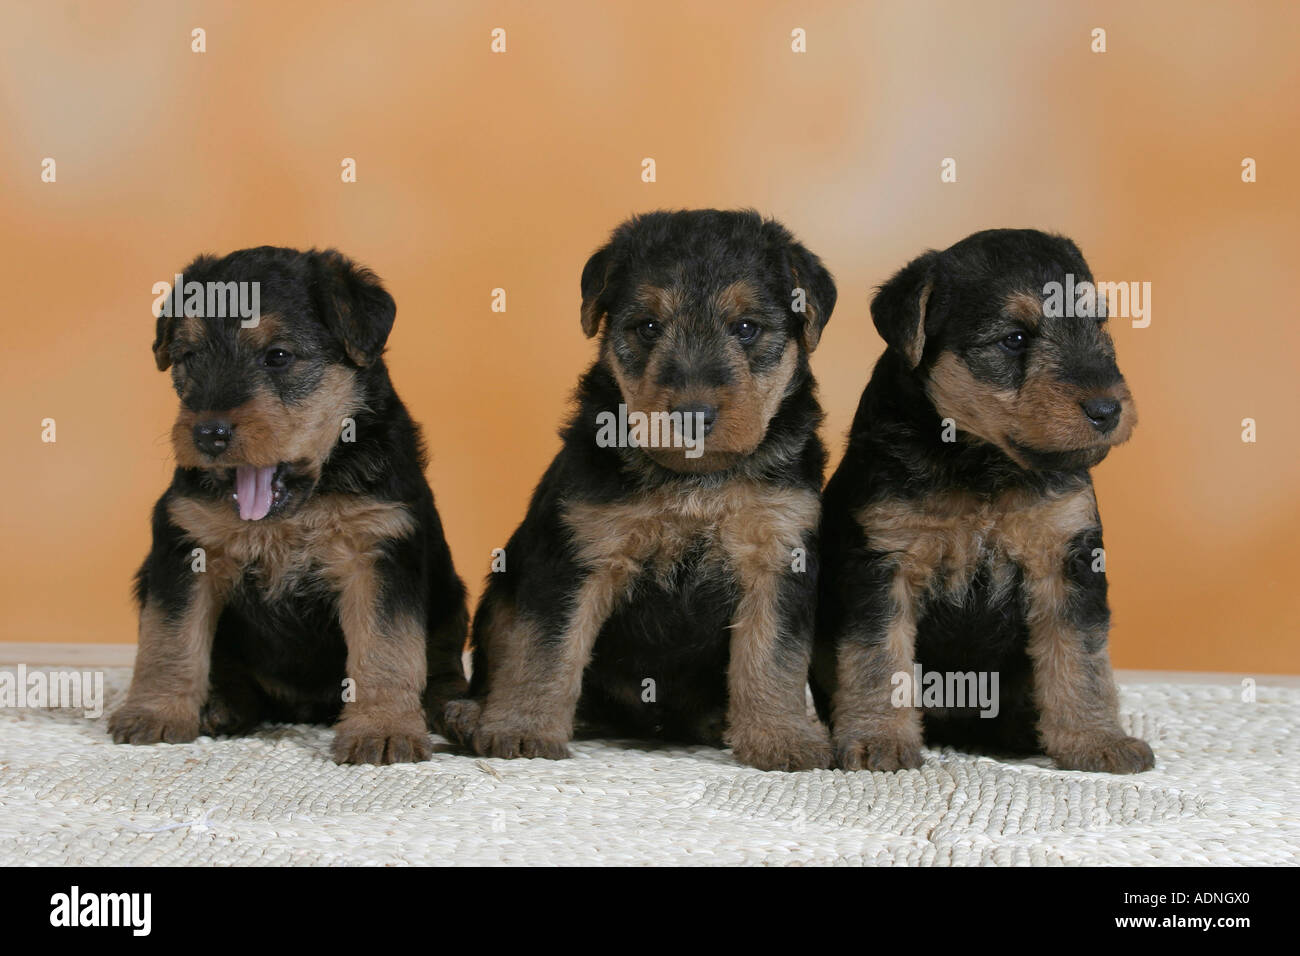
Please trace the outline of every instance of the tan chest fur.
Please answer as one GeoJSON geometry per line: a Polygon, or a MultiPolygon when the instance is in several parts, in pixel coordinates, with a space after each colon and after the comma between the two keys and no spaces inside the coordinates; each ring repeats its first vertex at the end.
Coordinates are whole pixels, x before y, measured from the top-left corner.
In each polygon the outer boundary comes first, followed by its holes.
{"type": "Polygon", "coordinates": [[[250,573],[269,597],[283,593],[310,576],[321,575],[333,582],[350,573],[372,566],[382,542],[410,535],[416,524],[405,505],[343,495],[320,495],[312,498],[303,508],[290,517],[259,522],[243,521],[227,503],[179,497],[168,504],[169,517],[195,545],[204,549],[207,570],[218,589],[223,590],[250,573]]]}
{"type": "Polygon", "coordinates": [[[1060,576],[1069,542],[1076,534],[1099,525],[1092,488],[1086,487],[1048,497],[1019,491],[988,499],[964,493],[945,493],[908,501],[893,499],[869,505],[857,514],[871,549],[895,554],[902,584],[913,593],[936,592],[957,601],[966,593],[977,570],[987,564],[994,592],[1010,587],[1017,566],[1036,578],[1060,576]]]}
{"type": "Polygon", "coordinates": [[[813,493],[797,489],[773,488],[750,482],[735,482],[722,487],[684,492],[664,488],[639,496],[634,500],[612,504],[570,503],[563,516],[572,533],[580,562],[625,581],[646,570],[665,579],[692,548],[703,548],[706,560],[719,563],[743,580],[790,569],[795,549],[803,547],[805,533],[816,526],[819,516],[819,500],[813,493]]]}

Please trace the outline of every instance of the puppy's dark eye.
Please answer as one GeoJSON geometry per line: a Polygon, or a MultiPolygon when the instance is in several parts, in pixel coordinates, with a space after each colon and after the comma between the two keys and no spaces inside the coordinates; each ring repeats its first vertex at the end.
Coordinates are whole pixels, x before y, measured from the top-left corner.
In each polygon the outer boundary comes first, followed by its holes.
{"type": "Polygon", "coordinates": [[[1001,339],[998,344],[1003,349],[1007,352],[1013,354],[1018,354],[1024,351],[1027,347],[1029,343],[1028,336],[1023,332],[1018,331],[1009,334],[1001,339]]]}
{"type": "Polygon", "coordinates": [[[286,350],[281,348],[271,348],[262,356],[262,362],[267,368],[278,369],[282,369],[287,367],[294,361],[294,356],[286,350]]]}
{"type": "Polygon", "coordinates": [[[660,323],[651,320],[643,322],[636,327],[636,332],[640,339],[647,344],[652,343],[662,335],[662,327],[660,323]]]}
{"type": "Polygon", "coordinates": [[[756,340],[762,330],[758,324],[747,320],[744,320],[733,325],[731,330],[741,344],[747,345],[756,340]]]}

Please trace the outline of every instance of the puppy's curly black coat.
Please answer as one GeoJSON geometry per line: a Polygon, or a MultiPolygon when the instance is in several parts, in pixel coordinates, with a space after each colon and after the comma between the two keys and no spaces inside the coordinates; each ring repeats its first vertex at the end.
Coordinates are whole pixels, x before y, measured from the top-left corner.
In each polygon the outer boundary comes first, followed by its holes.
{"type": "Polygon", "coordinates": [[[811,644],[817,569],[816,523],[826,453],[815,431],[822,417],[808,360],[835,305],[835,286],[824,266],[780,225],[753,212],[702,210],[645,214],[623,223],[583,269],[581,319],[587,336],[600,335],[599,359],[579,381],[576,411],[562,433],[563,447],[541,479],[523,521],[505,548],[505,568],[490,575],[473,624],[474,662],[471,699],[448,706],[448,723],[463,741],[482,755],[564,757],[577,720],[593,733],[733,745],[738,759],[761,768],[825,767],[831,760],[826,730],[806,713],[804,693],[811,644]],[[626,413],[698,415],[705,431],[701,455],[691,458],[683,447],[611,446],[596,441],[603,421],[622,407],[626,413]]]}
{"type": "Polygon", "coordinates": [[[382,355],[395,315],[395,303],[374,275],[337,253],[263,247],[194,260],[182,273],[187,287],[225,289],[228,283],[258,283],[262,314],[254,325],[217,308],[204,315],[159,316],[154,351],[158,369],[170,371],[181,405],[171,438],[179,467],[153,512],[153,547],[136,579],[141,614],[137,666],[127,701],[110,719],[110,731],[119,743],[182,742],[203,734],[242,734],[264,721],[338,722],[333,756],[340,762],[384,763],[425,759],[431,751],[427,729],[439,729],[444,703],[466,690],[460,660],[468,623],[466,601],[424,473],[426,458],[418,428],[394,390],[382,355]]]}
{"type": "Polygon", "coordinates": [[[874,322],[887,345],[861,398],[844,458],[825,490],[821,525],[822,567],[812,685],[820,713],[831,720],[837,763],[847,769],[893,770],[920,766],[922,739],[1016,751],[1046,751],[1062,768],[1134,773],[1154,765],[1150,747],[1121,731],[1107,648],[1109,616],[1100,524],[1089,469],[1131,433],[1137,416],[1104,319],[1045,314],[1044,291],[1049,282],[1092,282],[1091,272],[1073,241],[1031,230],[989,230],[914,260],[883,287],[871,305],[874,322]],[[924,672],[999,674],[999,716],[985,719],[973,700],[922,709],[894,705],[894,674],[912,675],[918,662],[924,672]]]}

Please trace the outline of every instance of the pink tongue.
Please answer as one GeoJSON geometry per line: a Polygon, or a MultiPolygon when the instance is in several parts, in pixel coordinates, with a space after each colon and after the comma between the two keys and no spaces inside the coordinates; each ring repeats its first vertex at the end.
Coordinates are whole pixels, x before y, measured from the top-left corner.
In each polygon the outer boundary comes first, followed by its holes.
{"type": "Polygon", "coordinates": [[[236,468],[236,487],[240,516],[244,520],[260,520],[268,514],[272,501],[272,483],[275,467],[258,467],[241,465],[236,468]]]}

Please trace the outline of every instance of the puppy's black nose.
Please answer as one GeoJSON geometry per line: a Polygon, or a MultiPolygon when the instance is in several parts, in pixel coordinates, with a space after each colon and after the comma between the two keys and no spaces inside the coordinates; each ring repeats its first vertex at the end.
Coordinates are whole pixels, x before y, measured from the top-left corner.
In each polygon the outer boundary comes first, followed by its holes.
{"type": "Polygon", "coordinates": [[[1096,430],[1104,434],[1113,430],[1118,423],[1121,411],[1121,403],[1115,399],[1090,399],[1081,403],[1082,410],[1096,430]]]}
{"type": "Polygon", "coordinates": [[[195,445],[204,453],[211,456],[216,456],[225,451],[232,439],[233,426],[228,422],[220,420],[208,420],[197,423],[193,431],[195,445]]]}
{"type": "Polygon", "coordinates": [[[690,403],[673,408],[674,413],[679,413],[683,416],[684,428],[694,429],[696,425],[695,415],[702,415],[703,431],[707,436],[712,430],[717,417],[718,410],[717,406],[701,403],[690,403]],[[690,425],[685,425],[686,417],[692,417],[690,425]]]}

